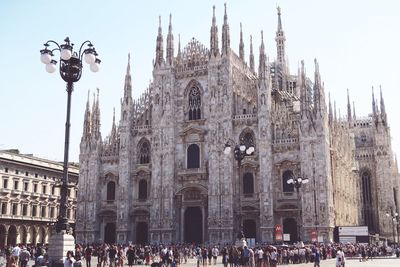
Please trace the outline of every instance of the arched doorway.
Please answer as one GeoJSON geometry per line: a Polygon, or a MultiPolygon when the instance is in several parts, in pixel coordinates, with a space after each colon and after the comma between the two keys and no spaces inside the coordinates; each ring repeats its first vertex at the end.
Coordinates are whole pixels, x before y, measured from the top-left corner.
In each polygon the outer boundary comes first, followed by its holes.
{"type": "Polygon", "coordinates": [[[145,222],[139,222],[137,223],[136,232],[136,243],[139,244],[147,244],[148,242],[148,224],[145,222]]]}
{"type": "Polygon", "coordinates": [[[243,221],[243,231],[245,238],[256,238],[256,223],[255,221],[250,219],[247,219],[243,221]]]}
{"type": "Polygon", "coordinates": [[[104,242],[108,244],[114,244],[116,241],[116,228],[115,223],[107,223],[104,230],[104,242]]]}
{"type": "Polygon", "coordinates": [[[7,244],[10,245],[14,245],[12,246],[16,245],[17,234],[17,230],[15,226],[13,225],[9,227],[7,240],[7,244]]]}
{"type": "Polygon", "coordinates": [[[185,209],[184,218],[184,241],[187,243],[197,243],[199,244],[203,242],[203,222],[202,224],[203,219],[202,212],[200,208],[201,207],[189,207],[185,209]]]}
{"type": "Polygon", "coordinates": [[[297,223],[295,219],[293,218],[287,218],[283,220],[283,232],[286,234],[290,234],[290,242],[295,242],[299,241],[298,238],[297,223]]]}

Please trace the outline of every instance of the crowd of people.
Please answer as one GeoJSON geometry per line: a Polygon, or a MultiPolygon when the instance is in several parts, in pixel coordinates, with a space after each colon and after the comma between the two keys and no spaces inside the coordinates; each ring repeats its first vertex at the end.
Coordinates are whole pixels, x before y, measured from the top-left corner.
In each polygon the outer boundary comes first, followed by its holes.
{"type": "MultiPolygon", "coordinates": [[[[74,251],[68,251],[64,261],[64,267],[120,267],[138,265],[147,265],[153,267],[175,267],[187,263],[188,259],[194,259],[199,267],[221,263],[226,267],[273,267],[284,264],[312,263],[315,267],[319,266],[321,260],[336,259],[336,266],[343,266],[347,258],[356,258],[361,261],[371,260],[375,257],[390,256],[394,254],[400,258],[400,247],[387,246],[383,245],[349,244],[311,244],[303,246],[273,245],[240,246],[228,245],[201,246],[192,244],[150,245],[123,245],[95,244],[85,245],[77,244],[74,251]]],[[[41,245],[34,246],[21,244],[2,249],[1,254],[6,260],[6,267],[26,267],[30,260],[34,261],[35,267],[44,266],[49,266],[49,260],[47,252],[47,246],[41,245]]]]}

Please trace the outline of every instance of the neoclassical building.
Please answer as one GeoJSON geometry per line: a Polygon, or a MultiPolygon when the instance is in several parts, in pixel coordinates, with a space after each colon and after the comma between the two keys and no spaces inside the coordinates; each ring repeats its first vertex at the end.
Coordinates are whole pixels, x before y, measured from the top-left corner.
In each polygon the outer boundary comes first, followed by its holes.
{"type": "MultiPolygon", "coordinates": [[[[0,150],[0,248],[9,245],[13,245],[21,243],[28,244],[46,244],[53,229],[52,225],[56,222],[59,208],[60,189],[57,185],[63,174],[63,164],[58,162],[51,161],[29,155],[20,154],[18,150],[0,150]]],[[[69,176],[71,185],[68,200],[70,206],[68,210],[68,215],[69,221],[73,228],[75,224],[76,202],[76,186],[78,181],[79,169],[75,166],[69,166],[69,176]]]]}
{"type": "Polygon", "coordinates": [[[280,224],[293,242],[299,239],[310,240],[312,232],[317,232],[319,240],[332,241],[335,226],[368,225],[370,233],[391,237],[392,225],[385,214],[390,208],[399,210],[399,175],[391,148],[390,132],[382,93],[378,102],[372,92],[372,112],[364,117],[356,116],[348,98],[347,117],[337,116],[336,107],[326,96],[318,64],[315,59],[313,75],[308,76],[303,62],[295,73],[290,72],[285,51],[286,41],[279,7],[276,35],[276,51],[268,51],[276,61],[268,61],[263,38],[259,46],[257,71],[251,36],[249,46],[249,57],[245,58],[244,42],[241,28],[238,55],[230,45],[230,29],[226,8],[220,36],[214,9],[211,22],[210,43],[208,48],[194,38],[182,49],[179,41],[176,50],[170,17],[165,50],[161,22],[158,29],[152,81],[139,99],[133,100],[129,59],[125,79],[119,123],[113,122],[110,133],[103,139],[100,130],[100,107],[98,95],[91,108],[88,98],[80,147],[80,169],[76,234],[77,242],[176,242],[232,242],[241,228],[247,238],[253,238],[258,242],[275,242],[275,225],[280,224]],[[254,151],[238,162],[232,153],[226,155],[222,152],[228,139],[232,146],[242,143],[254,147],[254,151]],[[298,191],[287,180],[300,177],[309,179],[298,191]]]}

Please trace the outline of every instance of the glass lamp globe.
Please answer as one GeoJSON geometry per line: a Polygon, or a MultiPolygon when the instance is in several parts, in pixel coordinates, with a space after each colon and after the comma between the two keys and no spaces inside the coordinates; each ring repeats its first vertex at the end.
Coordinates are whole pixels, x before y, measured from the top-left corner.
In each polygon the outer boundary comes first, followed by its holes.
{"type": "Polygon", "coordinates": [[[228,146],[225,146],[224,150],[224,154],[227,155],[231,152],[231,148],[228,144],[228,146]]]}
{"type": "Polygon", "coordinates": [[[70,59],[72,55],[72,51],[70,49],[66,48],[62,48],[60,54],[61,58],[64,60],[68,60],[70,59]]]}
{"type": "Polygon", "coordinates": [[[58,63],[54,60],[53,59],[50,63],[46,64],[46,71],[49,73],[54,73],[56,70],[56,63],[58,63]]]}
{"type": "Polygon", "coordinates": [[[287,180],[287,184],[292,184],[293,183],[293,179],[292,178],[287,180]]]}
{"type": "Polygon", "coordinates": [[[246,154],[251,155],[254,151],[255,150],[253,146],[251,146],[246,150],[246,154]]]}
{"type": "Polygon", "coordinates": [[[244,152],[246,150],[246,146],[243,144],[241,144],[239,148],[241,152],[244,152]]]}
{"type": "Polygon", "coordinates": [[[93,72],[98,72],[100,67],[98,63],[93,63],[91,64],[90,65],[90,70],[93,72]]]}
{"type": "Polygon", "coordinates": [[[86,53],[85,54],[84,59],[87,64],[91,64],[95,63],[96,58],[94,54],[92,52],[88,52],[86,53]]]}
{"type": "Polygon", "coordinates": [[[50,54],[50,53],[45,52],[41,54],[40,59],[43,64],[48,64],[50,63],[52,58],[50,54]]]}

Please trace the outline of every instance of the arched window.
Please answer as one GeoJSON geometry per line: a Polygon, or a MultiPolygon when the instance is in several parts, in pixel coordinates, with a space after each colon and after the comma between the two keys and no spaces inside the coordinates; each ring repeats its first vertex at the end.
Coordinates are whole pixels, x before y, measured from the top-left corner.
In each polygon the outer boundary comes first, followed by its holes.
{"type": "Polygon", "coordinates": [[[196,144],[192,144],[188,147],[187,152],[187,167],[188,169],[193,168],[200,168],[200,150],[198,145],[196,144]]]}
{"type": "Polygon", "coordinates": [[[294,192],[294,185],[293,183],[289,184],[286,182],[290,179],[293,179],[294,177],[293,172],[289,170],[283,173],[282,178],[283,188],[282,186],[283,192],[294,192]]]}
{"type": "Polygon", "coordinates": [[[139,154],[138,152],[139,164],[149,164],[150,162],[150,154],[151,156],[150,144],[148,140],[144,140],[139,143],[138,148],[139,154]]]}
{"type": "Polygon", "coordinates": [[[243,194],[249,196],[254,193],[254,178],[252,173],[248,173],[248,172],[243,175],[243,194]]]}
{"type": "Polygon", "coordinates": [[[139,192],[138,196],[139,200],[147,200],[147,181],[145,179],[141,179],[139,182],[139,192]]]}
{"type": "MultiPolygon", "coordinates": [[[[246,147],[248,147],[253,146],[255,149],[255,140],[253,131],[249,129],[245,129],[240,135],[239,140],[240,138],[240,142],[243,142],[246,147]]],[[[249,155],[253,155],[255,153],[253,152],[249,155]]]]}
{"type": "Polygon", "coordinates": [[[113,181],[111,181],[107,183],[107,201],[114,201],[115,199],[115,182],[113,181]]]}
{"type": "Polygon", "coordinates": [[[200,89],[197,87],[192,87],[190,90],[188,99],[189,107],[188,105],[189,113],[189,120],[197,120],[201,119],[201,98],[200,89]]]}

